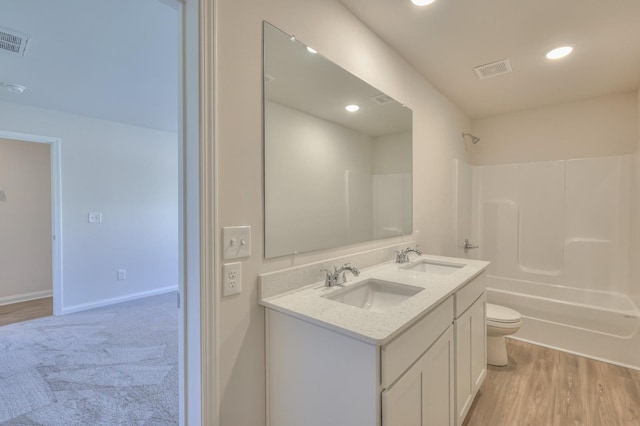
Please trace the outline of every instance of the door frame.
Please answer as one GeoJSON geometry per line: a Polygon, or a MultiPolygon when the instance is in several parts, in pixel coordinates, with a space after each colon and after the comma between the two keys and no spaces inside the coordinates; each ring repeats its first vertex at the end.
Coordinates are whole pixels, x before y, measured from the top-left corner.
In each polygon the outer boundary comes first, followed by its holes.
{"type": "Polygon", "coordinates": [[[0,130],[0,138],[10,139],[20,141],[41,143],[50,145],[51,185],[51,210],[52,266],[52,283],[53,305],[53,315],[60,315],[62,312],[62,233],[61,210],[61,158],[60,154],[61,138],[24,133],[4,130],[0,130]]]}
{"type": "Polygon", "coordinates": [[[216,274],[218,263],[215,255],[218,241],[217,204],[217,147],[215,135],[215,77],[214,73],[215,53],[215,0],[158,0],[165,3],[172,2],[181,10],[182,30],[180,85],[180,105],[181,171],[183,196],[183,245],[181,255],[183,283],[180,288],[184,303],[181,313],[183,335],[181,340],[183,361],[180,382],[180,398],[184,398],[184,408],[180,420],[181,426],[218,425],[220,420],[220,393],[218,380],[219,362],[218,320],[216,274]]]}

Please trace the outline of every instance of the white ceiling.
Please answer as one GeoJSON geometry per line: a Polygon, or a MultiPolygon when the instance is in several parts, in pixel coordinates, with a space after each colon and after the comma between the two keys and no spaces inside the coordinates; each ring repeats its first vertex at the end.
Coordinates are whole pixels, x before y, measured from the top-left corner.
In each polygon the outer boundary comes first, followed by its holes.
{"type": "MultiPolygon", "coordinates": [[[[424,8],[415,7],[409,0],[339,0],[472,118],[556,103],[640,88],[640,0],[439,0],[424,8]],[[506,58],[510,59],[514,72],[484,80],[476,78],[473,67],[506,58]],[[543,57],[547,49],[566,42],[576,44],[576,52],[565,60],[552,63],[543,57]]],[[[175,132],[177,128],[178,14],[165,0],[4,0],[0,9],[0,25],[28,34],[31,38],[25,56],[16,56],[0,51],[0,81],[21,84],[28,88],[21,96],[0,89],[0,100],[37,106],[175,132]]]]}
{"type": "Polygon", "coordinates": [[[5,0],[0,7],[0,26],[12,29],[31,36],[24,57],[0,50],[0,82],[9,82],[26,86],[28,90],[19,95],[0,89],[0,100],[51,109],[173,132],[177,132],[178,102],[178,34],[179,12],[161,0],[5,0]]]}
{"type": "Polygon", "coordinates": [[[430,6],[416,7],[408,0],[339,0],[400,54],[428,80],[473,118],[636,89],[640,88],[640,0],[438,0],[430,6]],[[510,60],[514,72],[482,80],[477,78],[474,67],[503,59],[510,60]],[[575,52],[563,60],[553,62],[543,57],[547,50],[565,43],[576,44],[575,52]]]}

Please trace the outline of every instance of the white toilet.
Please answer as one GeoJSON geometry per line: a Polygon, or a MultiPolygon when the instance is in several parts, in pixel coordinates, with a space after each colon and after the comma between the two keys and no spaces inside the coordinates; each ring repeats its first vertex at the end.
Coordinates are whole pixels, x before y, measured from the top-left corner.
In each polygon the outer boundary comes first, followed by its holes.
{"type": "Polygon", "coordinates": [[[522,323],[522,317],[520,313],[512,309],[499,305],[487,303],[486,323],[487,325],[487,363],[494,366],[504,366],[508,365],[508,360],[506,348],[505,336],[515,333],[518,331],[522,323]]]}

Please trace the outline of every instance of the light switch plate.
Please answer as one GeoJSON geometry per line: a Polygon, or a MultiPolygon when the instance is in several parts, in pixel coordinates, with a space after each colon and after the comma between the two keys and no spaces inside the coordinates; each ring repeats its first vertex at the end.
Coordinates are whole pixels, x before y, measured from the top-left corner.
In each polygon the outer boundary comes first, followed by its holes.
{"type": "Polygon", "coordinates": [[[233,227],[223,227],[223,259],[231,259],[249,257],[251,254],[251,226],[237,226],[233,227]]]}
{"type": "Polygon", "coordinates": [[[242,265],[239,261],[234,263],[223,264],[223,297],[234,295],[240,293],[242,289],[242,265]]]}

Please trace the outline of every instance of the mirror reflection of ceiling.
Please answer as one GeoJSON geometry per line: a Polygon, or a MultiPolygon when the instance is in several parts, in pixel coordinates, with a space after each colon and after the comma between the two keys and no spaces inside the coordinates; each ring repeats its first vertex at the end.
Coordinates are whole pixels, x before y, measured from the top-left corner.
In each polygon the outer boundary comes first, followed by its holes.
{"type": "Polygon", "coordinates": [[[170,5],[172,0],[21,0],[17,1],[3,1],[0,11],[0,27],[8,28],[30,36],[24,56],[0,50],[0,81],[27,86],[22,95],[0,89],[0,101],[10,102],[173,132],[177,132],[178,104],[178,65],[179,27],[178,10],[170,5]]]}
{"type": "Polygon", "coordinates": [[[473,118],[632,90],[640,88],[640,0],[546,0],[524,1],[496,0],[437,0],[429,6],[417,7],[408,0],[339,0],[394,49],[429,81],[473,118]],[[513,69],[511,73],[481,80],[474,74],[473,67],[509,58],[513,69]],[[574,53],[563,60],[551,62],[543,56],[550,49],[566,43],[576,44],[574,53]]]}
{"type": "Polygon", "coordinates": [[[270,25],[265,25],[265,53],[265,95],[267,99],[374,137],[408,131],[411,127],[411,111],[365,82],[326,59],[319,53],[310,53],[305,45],[270,25]],[[360,108],[357,112],[346,112],[345,105],[357,104],[360,108]],[[383,94],[384,100],[382,104],[373,99],[383,94]]]}

